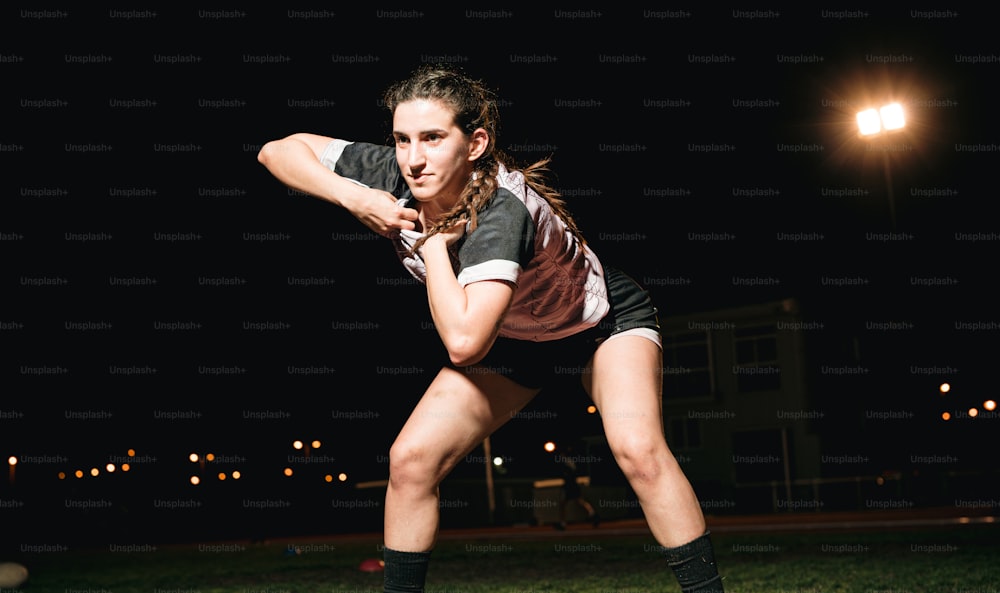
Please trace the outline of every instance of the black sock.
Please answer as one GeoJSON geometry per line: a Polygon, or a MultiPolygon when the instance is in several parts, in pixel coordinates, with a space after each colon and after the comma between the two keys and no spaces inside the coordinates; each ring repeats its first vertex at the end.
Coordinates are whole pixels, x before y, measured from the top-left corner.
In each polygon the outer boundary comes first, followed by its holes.
{"type": "Polygon", "coordinates": [[[673,548],[666,548],[665,553],[668,563],[675,575],[683,593],[724,593],[721,577],[715,564],[713,548],[709,536],[711,532],[707,532],[689,543],[673,548]]]}
{"type": "Polygon", "coordinates": [[[423,593],[427,569],[431,552],[406,552],[393,550],[385,547],[383,551],[384,567],[384,593],[423,593]]]}

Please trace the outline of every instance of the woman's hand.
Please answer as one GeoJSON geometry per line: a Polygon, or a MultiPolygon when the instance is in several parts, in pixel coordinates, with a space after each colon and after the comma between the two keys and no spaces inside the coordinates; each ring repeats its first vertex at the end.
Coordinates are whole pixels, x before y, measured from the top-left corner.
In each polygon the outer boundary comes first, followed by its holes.
{"type": "Polygon", "coordinates": [[[328,168],[319,159],[334,137],[305,133],[296,133],[280,139],[267,142],[258,153],[258,159],[278,180],[295,189],[345,208],[366,226],[377,233],[388,237],[401,230],[415,230],[418,211],[402,207],[394,196],[387,192],[371,188],[357,181],[341,176],[328,168]]]}
{"type": "Polygon", "coordinates": [[[436,240],[444,242],[445,246],[449,246],[453,245],[464,236],[467,224],[466,220],[462,219],[447,229],[442,229],[427,239],[428,242],[436,240]]]}
{"type": "Polygon", "coordinates": [[[389,237],[400,230],[414,230],[419,211],[404,206],[391,194],[386,191],[370,189],[372,197],[359,202],[351,208],[351,213],[366,226],[382,236],[389,237]]]}

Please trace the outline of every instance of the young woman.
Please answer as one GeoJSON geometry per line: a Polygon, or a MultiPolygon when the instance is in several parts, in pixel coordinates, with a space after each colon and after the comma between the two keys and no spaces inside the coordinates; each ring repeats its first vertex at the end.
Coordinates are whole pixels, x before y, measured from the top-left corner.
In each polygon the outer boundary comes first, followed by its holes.
{"type": "Polygon", "coordinates": [[[648,296],[630,277],[603,264],[586,243],[559,196],[545,181],[547,159],[519,169],[497,146],[497,97],[481,82],[450,68],[425,66],[387,90],[384,99],[392,117],[394,147],[299,133],[264,144],[257,158],[281,183],[344,208],[374,231],[392,240],[406,270],[425,284],[432,321],[449,356],[390,447],[384,530],[385,592],[423,592],[429,558],[436,541],[439,522],[439,484],[466,455],[521,410],[552,378],[578,368],[583,386],[599,410],[609,447],[638,499],[651,530],[685,592],[723,591],[698,498],[665,442],[661,411],[662,355],[658,319],[648,296]]]}

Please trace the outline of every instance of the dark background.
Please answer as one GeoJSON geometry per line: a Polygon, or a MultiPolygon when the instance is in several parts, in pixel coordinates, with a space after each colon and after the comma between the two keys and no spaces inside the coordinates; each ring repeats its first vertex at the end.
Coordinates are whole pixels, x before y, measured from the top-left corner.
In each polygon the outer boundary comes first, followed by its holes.
{"type": "MultiPolygon", "coordinates": [[[[0,487],[0,519],[9,542],[91,540],[97,532],[73,528],[78,520],[139,539],[163,536],[133,519],[153,513],[162,523],[236,525],[226,536],[254,533],[246,501],[296,501],[277,519],[289,532],[381,528],[340,508],[318,518],[311,509],[342,497],[363,506],[356,482],[385,479],[388,445],[437,367],[442,353],[429,321],[424,294],[396,261],[390,246],[340,209],[281,187],[255,160],[262,143],[300,130],[379,143],[388,137],[390,118],[379,101],[383,88],[424,62],[457,63],[498,90],[504,119],[499,144],[523,163],[552,154],[555,181],[597,253],[649,285],[663,316],[680,315],[794,297],[823,328],[810,345],[815,366],[859,358],[875,372],[869,382],[823,389],[827,411],[878,396],[884,409],[914,409],[922,420],[866,438],[867,446],[953,457],[962,472],[995,467],[996,415],[938,423],[943,409],[957,415],[997,393],[991,375],[999,322],[993,306],[999,229],[992,215],[999,144],[992,106],[1000,49],[979,25],[995,19],[990,9],[745,10],[736,8],[568,10],[534,9],[394,9],[364,6],[345,9],[4,9],[0,27],[2,99],[0,210],[0,344],[0,456],[20,461],[0,487]],[[906,130],[875,142],[857,138],[854,114],[894,99],[905,105],[906,130]],[[221,455],[200,490],[188,484],[191,452],[221,455]],[[294,438],[322,440],[310,463],[290,445],[294,438]],[[125,459],[135,449],[131,472],[106,475],[104,464],[125,459]],[[59,473],[93,468],[100,477],[60,479],[59,473]],[[215,467],[244,476],[221,484],[211,478],[215,467]],[[946,401],[935,390],[946,379],[955,387],[946,401]],[[346,482],[324,483],[327,472],[346,472],[346,482]],[[943,370],[916,377],[909,365],[943,370]],[[738,284],[735,278],[762,278],[756,287],[738,284]],[[44,536],[35,531],[40,521],[55,527],[44,536]],[[197,510],[160,510],[167,503],[197,510]],[[829,279],[859,280],[839,287],[829,279]]],[[[512,422],[493,438],[494,452],[509,460],[506,478],[551,477],[555,473],[540,443],[599,432],[579,392],[540,395],[529,421],[512,422]]],[[[482,466],[470,460],[456,471],[456,478],[482,476],[482,466]]]]}

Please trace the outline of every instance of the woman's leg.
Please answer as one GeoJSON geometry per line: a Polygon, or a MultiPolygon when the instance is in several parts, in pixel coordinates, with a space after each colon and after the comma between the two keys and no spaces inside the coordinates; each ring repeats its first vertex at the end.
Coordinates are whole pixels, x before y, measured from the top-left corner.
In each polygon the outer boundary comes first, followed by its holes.
{"type": "Polygon", "coordinates": [[[538,390],[523,387],[504,377],[479,366],[457,371],[446,367],[440,371],[416,406],[391,447],[389,457],[389,477],[385,505],[384,543],[386,547],[398,551],[425,552],[431,550],[436,540],[439,520],[439,484],[466,455],[528,404],[538,390]]]}
{"type": "Polygon", "coordinates": [[[637,496],[653,535],[664,546],[676,546],[686,543],[705,533],[705,522],[700,505],[690,484],[667,445],[664,434],[662,411],[662,352],[654,342],[639,336],[619,336],[600,345],[592,358],[591,372],[585,375],[585,386],[599,410],[610,449],[637,496]]]}
{"type": "Polygon", "coordinates": [[[584,385],[600,412],[611,452],[636,494],[654,538],[663,546],[668,561],[684,592],[722,592],[722,584],[717,572],[702,510],[693,488],[666,443],[662,415],[662,352],[657,344],[642,336],[624,335],[606,341],[598,347],[591,361],[590,372],[584,374],[584,385]]]}

